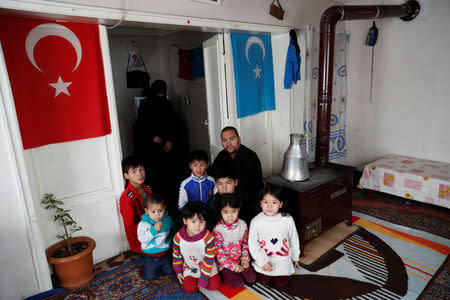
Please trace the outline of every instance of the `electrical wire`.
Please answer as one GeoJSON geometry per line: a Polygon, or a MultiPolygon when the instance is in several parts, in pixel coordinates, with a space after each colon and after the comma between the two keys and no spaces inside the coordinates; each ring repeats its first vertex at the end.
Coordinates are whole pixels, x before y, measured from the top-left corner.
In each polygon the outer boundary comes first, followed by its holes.
{"type": "Polygon", "coordinates": [[[119,26],[122,22],[124,18],[124,12],[125,4],[125,0],[122,0],[122,2],[121,15],[118,23],[110,27],[106,27],[106,29],[113,29],[119,26]]]}
{"type": "Polygon", "coordinates": [[[372,49],[371,66],[371,71],[370,88],[370,96],[369,100],[371,104],[372,102],[372,91],[373,75],[373,68],[374,54],[374,50],[375,44],[373,47],[372,45],[372,49]]]}

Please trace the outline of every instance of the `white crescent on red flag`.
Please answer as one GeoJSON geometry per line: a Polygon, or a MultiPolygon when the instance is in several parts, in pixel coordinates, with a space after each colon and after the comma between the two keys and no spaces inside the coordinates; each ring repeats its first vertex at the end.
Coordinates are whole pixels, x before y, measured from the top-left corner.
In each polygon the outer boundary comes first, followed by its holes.
{"type": "Polygon", "coordinates": [[[89,24],[8,17],[1,17],[0,22],[1,29],[0,37],[14,99],[24,149],[32,148],[54,143],[64,142],[101,136],[111,133],[109,114],[104,75],[104,70],[100,46],[98,26],[89,24]]]}

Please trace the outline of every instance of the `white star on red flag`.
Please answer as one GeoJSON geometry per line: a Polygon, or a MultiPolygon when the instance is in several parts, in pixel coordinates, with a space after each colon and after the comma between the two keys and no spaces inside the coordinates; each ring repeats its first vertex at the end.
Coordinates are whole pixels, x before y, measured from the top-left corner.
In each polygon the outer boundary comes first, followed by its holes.
{"type": "Polygon", "coordinates": [[[54,88],[55,88],[55,98],[62,92],[70,96],[70,95],[67,88],[73,82],[64,82],[61,77],[60,75],[56,83],[50,83],[48,84],[54,88]]]}

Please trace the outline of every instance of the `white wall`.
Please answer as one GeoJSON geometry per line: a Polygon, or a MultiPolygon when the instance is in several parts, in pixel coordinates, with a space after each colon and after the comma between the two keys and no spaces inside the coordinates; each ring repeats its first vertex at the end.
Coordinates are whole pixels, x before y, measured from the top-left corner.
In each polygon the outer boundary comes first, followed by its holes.
{"type": "Polygon", "coordinates": [[[273,174],[278,174],[281,169],[285,153],[290,143],[290,133],[304,133],[303,127],[304,117],[303,111],[305,107],[304,96],[305,98],[305,85],[306,43],[305,30],[297,31],[298,42],[301,50],[302,62],[300,67],[301,79],[297,84],[292,83],[291,90],[284,89],[284,79],[286,55],[290,39],[289,33],[277,34],[272,34],[272,49],[273,53],[282,53],[283,55],[273,56],[274,68],[274,73],[276,106],[276,110],[272,114],[272,127],[273,137],[272,156],[273,154],[272,165],[273,174]]]}
{"type": "MultiPolygon", "coordinates": [[[[272,168],[273,172],[278,173],[283,163],[284,153],[287,149],[290,139],[289,135],[293,129],[291,120],[292,114],[291,109],[293,100],[291,96],[293,94],[294,88],[290,90],[284,89],[284,75],[285,71],[286,55],[276,55],[276,53],[286,53],[290,42],[289,33],[285,33],[281,34],[272,34],[271,39],[272,45],[274,72],[274,81],[276,105],[276,110],[272,112],[272,132],[274,133],[272,139],[272,168]]],[[[302,84],[298,82],[297,85],[302,84]]]]}
{"type": "MultiPolygon", "coordinates": [[[[280,21],[269,14],[269,7],[273,0],[247,0],[243,1],[233,0],[222,0],[221,6],[207,4],[190,0],[172,0],[168,1],[150,0],[135,0],[131,1],[124,1],[125,5],[125,9],[134,11],[158,13],[181,16],[188,16],[201,18],[244,22],[270,25],[287,26],[298,28],[306,27],[306,25],[318,25],[320,20],[320,16],[325,9],[337,2],[326,0],[284,0],[280,1],[281,5],[285,12],[284,19],[280,21]]],[[[119,9],[122,8],[122,0],[59,0],[54,2],[58,2],[119,9]]]]}
{"type": "Polygon", "coordinates": [[[209,141],[203,136],[207,133],[206,126],[203,133],[201,125],[206,118],[206,99],[198,99],[204,94],[204,79],[186,80],[178,78],[178,48],[189,49],[199,46],[214,33],[194,32],[185,31],[173,32],[168,35],[159,36],[145,35],[134,36],[132,28],[126,36],[126,30],[122,30],[119,36],[110,31],[109,36],[114,82],[123,156],[133,154],[133,144],[132,125],[135,120],[135,107],[133,98],[140,95],[142,89],[131,89],[126,87],[126,70],[128,55],[126,48],[134,41],[143,58],[151,77],[151,82],[157,79],[164,79],[168,85],[168,93],[176,111],[181,126],[186,127],[181,131],[182,139],[186,139],[185,134],[190,138],[189,149],[198,148],[209,150],[209,141]],[[190,96],[191,104],[187,105],[183,100],[183,96],[190,96]]]}
{"type": "MultiPolygon", "coordinates": [[[[448,53],[450,46],[450,2],[446,0],[435,0],[431,1],[420,1],[421,9],[419,16],[414,21],[404,22],[398,18],[382,19],[376,21],[379,31],[378,41],[374,50],[374,66],[372,103],[369,102],[370,68],[371,48],[364,45],[365,37],[372,21],[346,21],[346,29],[351,34],[348,55],[348,101],[347,112],[348,164],[361,168],[364,164],[389,153],[393,153],[446,162],[450,162],[450,102],[449,98],[450,90],[450,57],[448,53]]],[[[383,4],[395,4],[404,3],[390,1],[383,4]]]]}

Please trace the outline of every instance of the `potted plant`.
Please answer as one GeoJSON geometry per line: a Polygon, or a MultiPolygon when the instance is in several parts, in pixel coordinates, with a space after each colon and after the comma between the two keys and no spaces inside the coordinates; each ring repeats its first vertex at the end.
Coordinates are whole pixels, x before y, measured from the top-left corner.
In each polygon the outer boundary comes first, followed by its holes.
{"type": "Polygon", "coordinates": [[[45,209],[53,212],[53,221],[61,224],[64,230],[64,234],[57,234],[56,238],[63,239],[46,250],[46,254],[48,262],[53,265],[56,273],[63,287],[69,289],[77,289],[89,283],[93,278],[93,258],[92,253],[96,245],[95,240],[88,237],[72,237],[73,233],[83,230],[70,215],[70,210],[62,208],[64,202],[56,199],[53,194],[45,194],[41,202],[45,209]]]}

